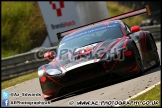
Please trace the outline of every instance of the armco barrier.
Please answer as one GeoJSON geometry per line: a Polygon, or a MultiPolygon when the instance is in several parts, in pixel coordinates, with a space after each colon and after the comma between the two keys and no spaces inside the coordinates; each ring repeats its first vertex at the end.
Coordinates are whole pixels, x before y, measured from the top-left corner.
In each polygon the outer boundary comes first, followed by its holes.
{"type": "Polygon", "coordinates": [[[151,26],[141,27],[141,30],[148,31],[150,31],[152,34],[155,40],[160,40],[161,38],[161,25],[153,25],[155,26],[151,26]]]}
{"type": "Polygon", "coordinates": [[[4,81],[18,76],[23,75],[26,73],[26,74],[32,72],[36,71],[38,67],[49,62],[50,61],[43,58],[43,54],[40,55],[42,55],[41,59],[38,59],[38,57],[36,57],[36,54],[41,51],[44,52],[51,51],[49,50],[54,51],[55,51],[57,47],[52,47],[50,48],[44,48],[40,49],[37,51],[24,53],[17,55],[1,59],[1,81],[4,81]]]}
{"type": "MultiPolygon", "coordinates": [[[[29,52],[13,56],[5,58],[4,57],[1,61],[1,68],[2,74],[1,72],[2,78],[1,76],[1,81],[3,81],[22,75],[27,74],[31,72],[37,71],[38,67],[49,62],[49,60],[41,59],[43,60],[38,60],[35,56],[35,54],[38,52],[36,51],[34,52],[29,52]]],[[[150,31],[152,34],[155,40],[157,40],[161,39],[161,25],[155,25],[157,26],[153,26],[141,27],[141,30],[148,31],[150,31]]],[[[57,47],[53,47],[46,49],[46,51],[52,50],[56,50],[57,47]]]]}

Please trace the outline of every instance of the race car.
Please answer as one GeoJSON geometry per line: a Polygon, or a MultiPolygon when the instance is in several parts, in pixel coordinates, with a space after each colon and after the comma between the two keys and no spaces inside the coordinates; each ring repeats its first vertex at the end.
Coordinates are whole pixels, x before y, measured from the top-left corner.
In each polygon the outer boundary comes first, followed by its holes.
{"type": "Polygon", "coordinates": [[[113,81],[131,76],[138,74],[142,74],[146,69],[153,67],[159,66],[160,64],[159,56],[157,51],[157,47],[155,43],[153,35],[148,31],[142,31],[139,26],[130,27],[121,20],[122,19],[145,13],[150,14],[149,5],[144,8],[140,9],[120,15],[100,21],[67,31],[59,33],[57,33],[58,38],[62,39],[58,45],[57,54],[51,51],[44,54],[44,57],[48,59],[53,59],[47,64],[42,65],[38,69],[38,73],[41,89],[42,89],[43,97],[46,100],[56,99],[61,96],[99,84],[113,81]]]}

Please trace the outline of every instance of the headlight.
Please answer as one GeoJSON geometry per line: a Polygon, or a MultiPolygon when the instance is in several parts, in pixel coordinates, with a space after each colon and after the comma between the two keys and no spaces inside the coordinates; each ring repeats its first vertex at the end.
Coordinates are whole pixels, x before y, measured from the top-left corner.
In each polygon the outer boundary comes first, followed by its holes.
{"type": "Polygon", "coordinates": [[[44,70],[38,70],[38,76],[41,77],[43,76],[44,72],[44,70]]]}
{"type": "Polygon", "coordinates": [[[57,69],[56,69],[49,69],[45,72],[50,75],[55,75],[63,73],[59,70],[57,69]]]}

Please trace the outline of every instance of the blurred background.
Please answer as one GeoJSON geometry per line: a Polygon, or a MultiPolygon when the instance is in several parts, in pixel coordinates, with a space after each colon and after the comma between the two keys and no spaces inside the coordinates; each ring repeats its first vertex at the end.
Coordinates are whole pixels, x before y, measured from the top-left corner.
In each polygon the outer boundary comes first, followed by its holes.
{"type": "Polygon", "coordinates": [[[143,6],[149,5],[151,12],[151,16],[148,16],[146,19],[146,20],[141,21],[144,23],[140,25],[143,26],[145,25],[143,24],[147,25],[160,24],[161,22],[161,1],[119,1],[118,3],[121,5],[131,8],[132,7],[134,9],[139,9],[141,7],[145,7],[143,6]]]}
{"type": "MultiPolygon", "coordinates": [[[[1,12],[2,17],[1,24],[1,31],[2,29],[1,36],[1,45],[2,45],[1,49],[2,53],[1,56],[2,58],[12,56],[17,54],[24,53],[30,51],[35,48],[40,47],[43,43],[47,35],[48,35],[44,21],[37,2],[32,1],[28,2],[11,2],[7,1],[7,2],[3,1],[1,9],[2,13],[1,12]]],[[[141,15],[126,19],[122,20],[125,22],[130,26],[137,25],[143,26],[156,25],[161,24],[161,2],[159,1],[107,1],[106,4],[108,11],[110,17],[114,16],[131,11],[137,9],[141,8],[147,5],[149,5],[151,10],[152,15],[150,16],[145,15],[141,15]]]]}

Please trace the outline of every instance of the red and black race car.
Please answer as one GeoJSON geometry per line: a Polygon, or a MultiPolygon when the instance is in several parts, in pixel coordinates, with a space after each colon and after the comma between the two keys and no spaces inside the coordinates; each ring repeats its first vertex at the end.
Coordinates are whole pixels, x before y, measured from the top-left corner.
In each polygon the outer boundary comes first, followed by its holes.
{"type": "Polygon", "coordinates": [[[160,65],[159,55],[158,54],[156,45],[152,34],[148,31],[142,31],[139,26],[134,26],[130,28],[128,25],[121,21],[122,19],[145,13],[150,14],[149,5],[144,8],[140,9],[117,16],[100,21],[90,24],[68,31],[63,32],[57,34],[58,38],[62,38],[58,46],[57,53],[55,56],[52,52],[45,53],[44,57],[47,58],[55,57],[50,63],[42,65],[38,69],[38,73],[39,79],[43,94],[44,99],[47,100],[51,99],[79,90],[105,82],[113,81],[119,79],[131,76],[140,73],[142,74],[145,70],[151,67],[155,67],[160,65]]]}

